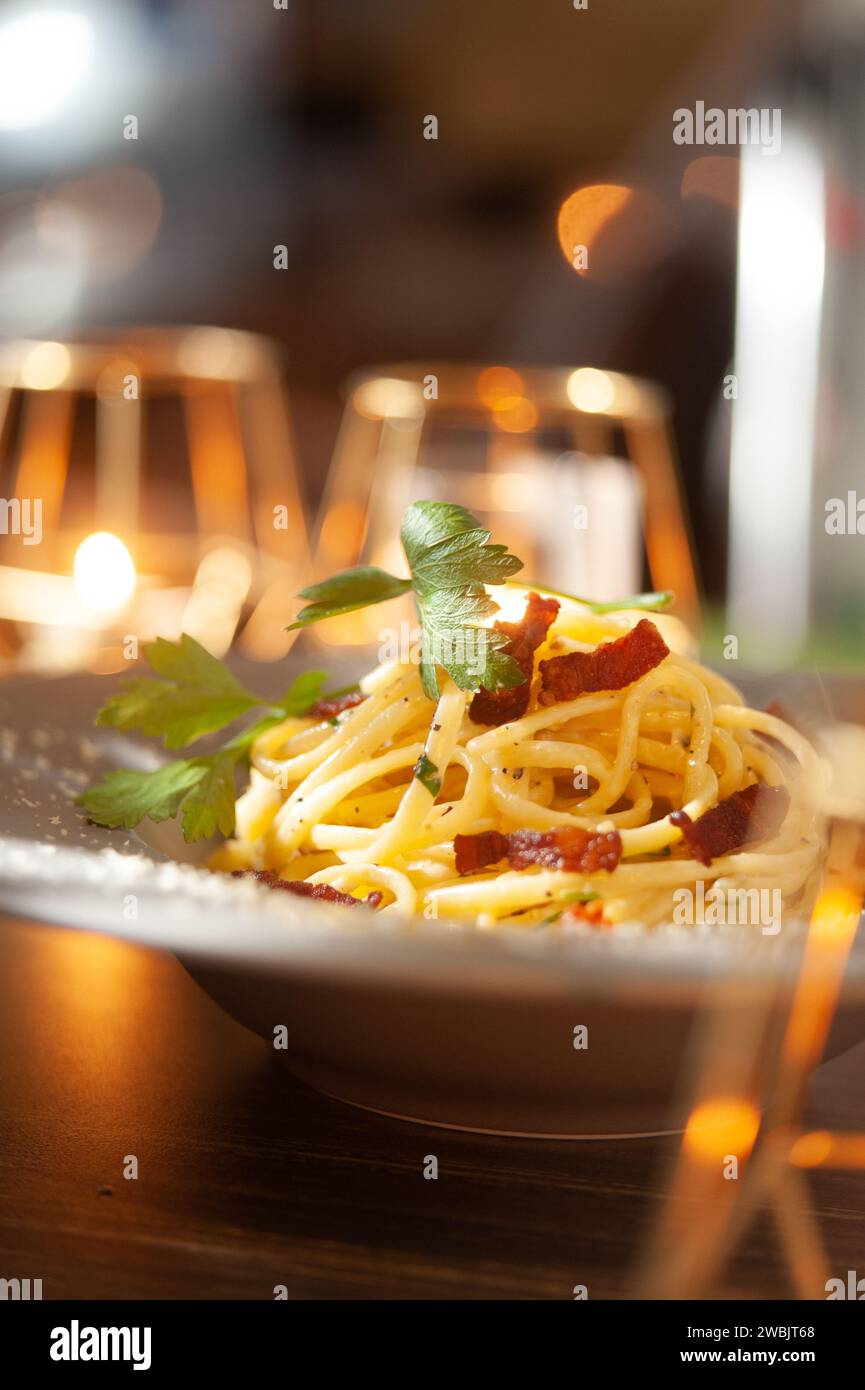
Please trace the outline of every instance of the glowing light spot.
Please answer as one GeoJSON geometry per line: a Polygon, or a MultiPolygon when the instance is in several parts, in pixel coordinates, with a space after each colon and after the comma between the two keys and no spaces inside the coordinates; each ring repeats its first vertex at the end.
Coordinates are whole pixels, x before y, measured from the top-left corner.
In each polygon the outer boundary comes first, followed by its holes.
{"type": "Polygon", "coordinates": [[[493,421],[499,429],[512,433],[523,433],[532,430],[538,421],[538,411],[529,399],[520,395],[505,396],[496,401],[492,408],[493,421]]]}
{"type": "Polygon", "coordinates": [[[91,534],[79,546],[74,557],[73,572],[76,589],[83,603],[96,611],[107,614],[118,612],[126,606],[135,589],[136,573],[132,558],[126,546],[116,535],[104,531],[91,534]]]}
{"type": "Polygon", "coordinates": [[[495,621],[517,622],[526,612],[528,586],[520,587],[508,584],[504,585],[488,586],[488,593],[497,605],[497,611],[483,622],[483,626],[492,626],[495,621]]]}
{"type": "Polygon", "coordinates": [[[524,388],[523,380],[519,373],[510,368],[502,366],[493,366],[486,369],[479,374],[477,381],[477,395],[484,405],[491,409],[504,398],[522,396],[524,388]]]}
{"type": "Polygon", "coordinates": [[[720,1163],[725,1155],[732,1154],[741,1159],[750,1153],[760,1126],[760,1113],[750,1102],[733,1097],[724,1097],[705,1102],[694,1109],[689,1118],[683,1142],[685,1149],[698,1158],[720,1163]]]}
{"type": "Polygon", "coordinates": [[[360,414],[372,419],[392,418],[413,420],[422,417],[425,407],[422,389],[418,383],[394,378],[380,378],[359,384],[353,395],[353,403],[360,414]]]}
{"type": "Polygon", "coordinates": [[[133,395],[124,398],[124,393],[140,380],[141,370],[138,364],[130,359],[119,357],[107,365],[99,374],[96,381],[96,395],[99,400],[108,404],[113,404],[137,398],[133,395]]]}
{"type": "Polygon", "coordinates": [[[830,1155],[832,1148],[832,1139],[830,1134],[824,1130],[803,1135],[795,1141],[791,1149],[790,1156],[791,1160],[796,1166],[808,1168],[821,1166],[830,1155]]]}
{"type": "Polygon", "coordinates": [[[844,947],[851,941],[857,930],[862,906],[862,895],[850,886],[841,885],[823,891],[814,906],[809,936],[809,944],[844,947]]]}
{"type": "Polygon", "coordinates": [[[865,1168],[865,1135],[854,1133],[830,1133],[823,1130],[801,1135],[791,1146],[790,1159],[794,1165],[804,1168],[826,1167],[835,1169],[858,1170],[865,1168]]]}
{"type": "Polygon", "coordinates": [[[580,265],[582,248],[586,249],[588,259],[593,245],[606,225],[625,209],[633,196],[632,190],[626,186],[610,185],[590,185],[571,194],[561,206],[558,216],[558,236],[561,247],[569,263],[582,274],[590,273],[590,265],[580,265]]]}
{"type": "Polygon", "coordinates": [[[564,201],[558,213],[557,226],[559,243],[569,264],[583,277],[604,281],[648,269],[665,253],[669,254],[675,245],[676,230],[672,214],[653,193],[619,185],[596,184],[577,190],[564,201]]]}
{"type": "Polygon", "coordinates": [[[216,380],[230,378],[233,374],[238,345],[238,335],[227,329],[204,327],[193,329],[183,338],[178,348],[178,362],[181,370],[191,376],[216,380]]]}
{"type": "Polygon", "coordinates": [[[590,368],[580,368],[571,373],[566,386],[568,397],[575,408],[588,413],[601,413],[610,409],[615,398],[615,388],[609,376],[601,370],[590,368]]]}
{"type": "Polygon", "coordinates": [[[93,25],[86,16],[69,10],[44,10],[17,15],[0,25],[0,130],[18,130],[45,124],[61,114],[83,88],[92,64],[94,41],[93,25]]]}
{"type": "Polygon", "coordinates": [[[50,390],[59,386],[67,377],[71,363],[70,354],[64,345],[58,342],[44,342],[36,345],[27,352],[21,364],[20,371],[21,385],[28,389],[37,390],[50,390]]]}

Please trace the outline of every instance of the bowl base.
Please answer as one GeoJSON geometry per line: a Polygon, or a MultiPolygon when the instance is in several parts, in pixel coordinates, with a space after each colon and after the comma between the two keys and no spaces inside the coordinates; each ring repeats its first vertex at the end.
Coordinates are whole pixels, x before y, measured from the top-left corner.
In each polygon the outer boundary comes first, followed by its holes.
{"type": "Polygon", "coordinates": [[[316,1086],[316,1090],[330,1099],[368,1113],[414,1125],[459,1132],[508,1138],[571,1142],[578,1142],[645,1139],[678,1136],[684,1133],[684,1128],[622,1130],[617,1128],[609,1132],[565,1133],[540,1130],[505,1129],[482,1125],[452,1122],[415,1115],[409,1115],[359,1102],[316,1086]]]}

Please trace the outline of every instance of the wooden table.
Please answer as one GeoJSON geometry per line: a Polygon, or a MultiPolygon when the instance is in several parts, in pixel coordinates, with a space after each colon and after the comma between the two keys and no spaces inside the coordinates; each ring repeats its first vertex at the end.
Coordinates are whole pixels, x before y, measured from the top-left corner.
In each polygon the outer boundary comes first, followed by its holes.
{"type": "MultiPolygon", "coordinates": [[[[502,1140],[386,1121],[325,1099],[290,1078],[264,1043],[232,1022],[202,993],[173,958],[82,933],[10,921],[0,923],[0,1096],[2,1100],[0,1203],[0,1275],[42,1278],[44,1298],[272,1299],[274,1286],[286,1284],[290,1298],[571,1298],[574,1284],[587,1284],[590,1299],[631,1294],[640,1244],[660,1210],[675,1139],[579,1143],[502,1140]],[[439,1180],[423,1179],[424,1157],[438,1156],[439,1180]],[[124,1160],[137,1156],[138,1179],[123,1179],[124,1160]]],[[[815,1177],[812,1188],[833,1275],[865,1269],[865,1172],[815,1177]]],[[[821,1126],[865,1127],[865,1043],[817,1073],[810,1117],[821,1126]]],[[[783,1257],[771,1221],[762,1216],[735,1263],[722,1293],[750,1297],[790,1297],[783,1257]]]]}

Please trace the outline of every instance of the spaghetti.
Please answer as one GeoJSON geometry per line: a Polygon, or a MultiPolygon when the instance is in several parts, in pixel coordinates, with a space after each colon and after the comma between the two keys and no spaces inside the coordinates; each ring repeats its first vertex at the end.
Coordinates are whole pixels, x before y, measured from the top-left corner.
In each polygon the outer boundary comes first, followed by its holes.
{"type": "MultiPolygon", "coordinates": [[[[384,663],[363,679],[354,702],[269,727],[252,745],[250,783],[236,803],[236,835],[215,853],[211,867],[229,871],[252,870],[380,901],[379,911],[527,927],[581,917],[595,925],[669,922],[676,889],[697,887],[779,889],[785,905],[794,905],[807,893],[820,857],[823,766],[808,741],[779,716],[748,707],[731,683],[665,642],[640,612],[600,615],[562,598],[552,621],[535,628],[532,650],[519,649],[518,624],[504,624],[528,676],[528,700],[498,702],[524,711],[500,724],[484,709],[494,707],[444,677],[437,703],[424,694],[417,666],[409,660],[384,663]],[[746,789],[775,788],[772,815],[747,823],[757,794],[746,789]],[[639,627],[649,646],[629,670],[623,661],[639,627]],[[711,853],[711,818],[696,832],[707,812],[726,827],[719,852],[711,853]],[[620,688],[595,688],[614,669],[620,688]],[[472,855],[472,838],[484,836],[483,855],[472,855]],[[584,847],[576,857],[556,848],[565,843],[584,847]],[[600,843],[604,854],[585,851],[600,843]]],[[[505,596],[522,611],[526,594],[508,585],[505,596]]],[[[531,596],[527,608],[556,602],[531,596]]]]}

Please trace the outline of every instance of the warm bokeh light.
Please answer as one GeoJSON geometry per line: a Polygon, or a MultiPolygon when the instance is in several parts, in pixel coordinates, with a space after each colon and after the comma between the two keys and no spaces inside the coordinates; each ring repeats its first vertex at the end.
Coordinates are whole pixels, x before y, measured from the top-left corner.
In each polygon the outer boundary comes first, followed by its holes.
{"type": "Polygon", "coordinates": [[[73,572],[76,589],[83,603],[93,609],[106,614],[118,612],[124,608],[134,592],[136,581],[136,571],[131,555],[122,541],[112,533],[103,531],[91,534],[79,546],[74,557],[73,572]]]}
{"type": "Polygon", "coordinates": [[[683,1143],[684,1147],[691,1155],[713,1163],[722,1161],[725,1155],[731,1154],[741,1159],[750,1153],[759,1130],[761,1119],[759,1110],[749,1101],[733,1097],[721,1097],[698,1105],[689,1116],[683,1143]]]}
{"type": "Polygon", "coordinates": [[[483,370],[479,375],[477,381],[477,392],[479,398],[485,406],[492,409],[504,398],[521,396],[525,388],[521,375],[513,369],[505,366],[493,366],[483,370]]]}
{"type": "Polygon", "coordinates": [[[571,402],[577,409],[589,413],[601,413],[610,409],[615,399],[615,388],[609,376],[603,371],[593,368],[578,368],[568,377],[567,393],[571,402]]]}
{"type": "Polygon", "coordinates": [[[862,894],[851,886],[841,885],[825,890],[818,899],[812,916],[810,944],[849,945],[856,932],[862,907],[862,894]]]}
{"type": "Polygon", "coordinates": [[[489,594],[497,606],[497,611],[486,620],[485,626],[491,626],[495,621],[518,622],[525,612],[527,599],[527,587],[516,584],[487,585],[489,594]]]}
{"type": "Polygon", "coordinates": [[[178,363],[181,370],[191,376],[222,381],[231,377],[236,367],[237,356],[240,349],[240,335],[230,330],[216,327],[199,327],[191,330],[181,341],[178,348],[178,363]]]}
{"type": "Polygon", "coordinates": [[[91,20],[84,15],[70,10],[51,9],[19,14],[5,20],[0,27],[0,130],[20,130],[45,124],[61,114],[84,87],[92,63],[95,32],[91,20]]]}
{"type": "Polygon", "coordinates": [[[739,176],[740,170],[738,157],[726,155],[701,156],[691,161],[685,170],[681,185],[681,195],[683,199],[701,198],[727,207],[735,211],[739,202],[739,176]]]}
{"type": "Polygon", "coordinates": [[[98,401],[105,404],[130,404],[130,399],[124,396],[124,392],[131,378],[140,381],[141,375],[141,366],[130,358],[118,356],[100,372],[95,385],[95,393],[98,401]]]}
{"type": "Polygon", "coordinates": [[[70,355],[66,347],[58,342],[49,341],[37,344],[24,357],[20,369],[20,384],[27,389],[45,391],[54,389],[64,382],[68,374],[71,363],[70,355]]]}
{"type": "Polygon", "coordinates": [[[676,230],[672,214],[653,193],[625,186],[608,184],[595,184],[579,189],[568,197],[560,207],[557,220],[558,238],[563,252],[570,265],[583,277],[603,281],[647,269],[675,246],[676,230]]]}
{"type": "Polygon", "coordinates": [[[492,419],[497,428],[509,433],[524,433],[533,429],[538,422],[538,412],[533,402],[521,395],[503,397],[495,402],[492,408],[492,419]]]}
{"type": "Polygon", "coordinates": [[[601,232],[613,218],[621,213],[632,199],[633,191],[626,186],[612,185],[591,185],[576,191],[567,198],[559,210],[557,227],[560,245],[570,264],[581,274],[590,273],[590,265],[580,266],[581,249],[585,247],[589,256],[601,232]]]}
{"type": "Polygon", "coordinates": [[[360,414],[368,418],[377,419],[391,418],[400,419],[416,419],[422,416],[425,408],[422,389],[418,383],[394,378],[379,378],[360,384],[354,392],[353,403],[360,414]]]}
{"type": "MultiPolygon", "coordinates": [[[[788,1022],[784,1045],[785,1058],[792,1067],[816,1065],[823,1049],[836,1008],[844,968],[858,928],[862,906],[862,892],[842,880],[823,889],[816,902],[810,920],[804,960],[800,972],[788,1022]]],[[[839,832],[833,831],[833,842],[839,832]]]]}
{"type": "Polygon", "coordinates": [[[818,1131],[800,1136],[792,1145],[790,1153],[790,1160],[798,1167],[810,1168],[821,1166],[829,1157],[832,1147],[832,1137],[828,1132],[818,1131]]]}
{"type": "Polygon", "coordinates": [[[790,1151],[790,1161],[798,1167],[807,1168],[865,1169],[865,1135],[845,1133],[833,1134],[826,1131],[817,1131],[801,1135],[793,1144],[790,1151]]]}

